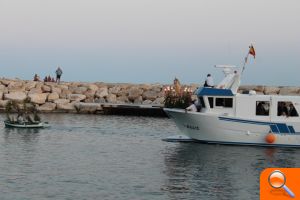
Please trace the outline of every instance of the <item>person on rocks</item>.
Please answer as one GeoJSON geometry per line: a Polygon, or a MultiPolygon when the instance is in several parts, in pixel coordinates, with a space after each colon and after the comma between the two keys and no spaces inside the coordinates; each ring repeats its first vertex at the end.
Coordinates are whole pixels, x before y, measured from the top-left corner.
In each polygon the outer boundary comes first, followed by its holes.
{"type": "Polygon", "coordinates": [[[34,79],[32,80],[37,81],[41,81],[39,76],[36,74],[34,75],[34,79]]]}
{"type": "Polygon", "coordinates": [[[56,71],[56,82],[59,83],[60,83],[61,76],[63,72],[61,68],[59,66],[56,71]]]}

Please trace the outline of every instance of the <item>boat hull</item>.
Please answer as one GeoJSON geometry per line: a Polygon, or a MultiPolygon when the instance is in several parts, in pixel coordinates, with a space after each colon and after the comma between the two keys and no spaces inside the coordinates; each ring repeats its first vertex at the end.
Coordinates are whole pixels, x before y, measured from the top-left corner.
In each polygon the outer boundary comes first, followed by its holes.
{"type": "Polygon", "coordinates": [[[266,122],[249,120],[216,115],[212,114],[191,112],[186,112],[180,109],[169,109],[165,108],[164,110],[167,114],[175,123],[182,133],[191,138],[201,142],[226,144],[245,145],[268,146],[285,146],[300,147],[300,133],[294,131],[300,129],[300,123],[292,123],[285,125],[284,123],[266,122]],[[275,141],[271,143],[266,142],[266,138],[270,131],[272,126],[278,127],[281,129],[292,127],[293,131],[289,131],[289,133],[273,133],[275,136],[275,141]]]}
{"type": "Polygon", "coordinates": [[[4,121],[5,127],[8,128],[43,128],[48,127],[48,124],[43,122],[42,122],[35,124],[23,124],[11,123],[7,121],[4,121]]]}

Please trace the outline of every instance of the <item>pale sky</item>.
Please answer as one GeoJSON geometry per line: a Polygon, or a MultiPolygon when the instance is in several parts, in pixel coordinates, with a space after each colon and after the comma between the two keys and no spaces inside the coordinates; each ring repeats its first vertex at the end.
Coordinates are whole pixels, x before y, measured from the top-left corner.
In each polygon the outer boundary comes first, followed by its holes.
{"type": "Polygon", "coordinates": [[[62,79],[69,81],[90,81],[146,83],[171,83],[175,76],[184,83],[203,83],[207,73],[212,73],[217,83],[222,78],[223,74],[212,66],[216,64],[229,64],[240,65],[247,53],[249,44],[253,42],[257,55],[256,60],[251,59],[242,79],[242,84],[287,85],[300,85],[300,1],[293,0],[145,0],[13,0],[0,0],[0,77],[31,79],[36,72],[42,77],[49,74],[53,76],[57,65],[61,66],[64,72],[62,79]]]}

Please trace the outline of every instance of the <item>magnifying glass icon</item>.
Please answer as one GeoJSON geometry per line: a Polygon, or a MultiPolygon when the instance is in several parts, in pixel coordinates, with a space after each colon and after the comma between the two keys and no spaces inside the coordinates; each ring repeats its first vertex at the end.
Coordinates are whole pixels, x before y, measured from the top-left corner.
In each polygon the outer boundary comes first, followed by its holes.
{"type": "Polygon", "coordinates": [[[294,198],[295,196],[295,194],[285,185],[286,181],[286,177],[285,176],[281,171],[277,170],[273,171],[269,176],[268,181],[269,183],[272,187],[277,189],[282,188],[290,195],[290,197],[294,198]]]}

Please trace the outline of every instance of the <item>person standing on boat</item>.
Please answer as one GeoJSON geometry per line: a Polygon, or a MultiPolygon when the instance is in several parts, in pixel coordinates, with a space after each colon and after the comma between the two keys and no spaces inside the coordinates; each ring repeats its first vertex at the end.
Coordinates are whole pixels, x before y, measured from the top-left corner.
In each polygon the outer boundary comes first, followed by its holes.
{"type": "Polygon", "coordinates": [[[204,87],[214,87],[214,82],[212,77],[211,74],[208,74],[206,79],[205,82],[204,87]]]}
{"type": "Polygon", "coordinates": [[[61,68],[59,66],[56,71],[56,82],[60,83],[60,79],[62,74],[63,73],[61,68]]]}

